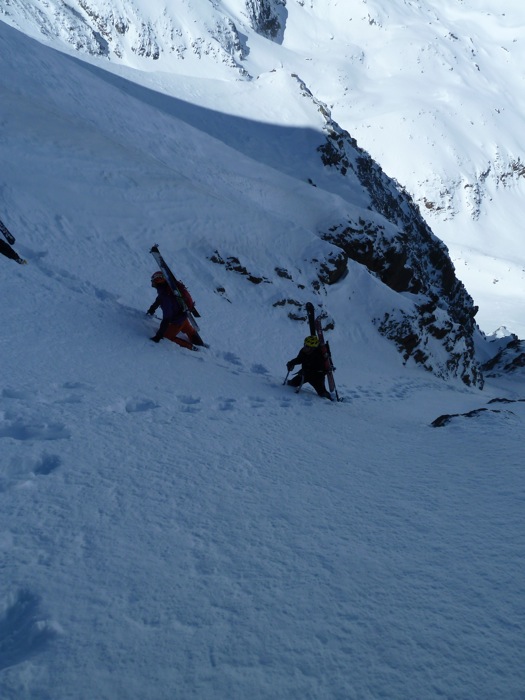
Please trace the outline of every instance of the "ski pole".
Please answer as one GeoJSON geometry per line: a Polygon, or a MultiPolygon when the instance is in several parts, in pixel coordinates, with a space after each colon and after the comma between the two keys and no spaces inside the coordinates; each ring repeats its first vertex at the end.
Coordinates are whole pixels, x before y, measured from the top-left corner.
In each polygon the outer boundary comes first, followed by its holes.
{"type": "Polygon", "coordinates": [[[288,370],[285,378],[283,382],[283,384],[284,386],[287,382],[290,371],[291,370],[288,370]]]}

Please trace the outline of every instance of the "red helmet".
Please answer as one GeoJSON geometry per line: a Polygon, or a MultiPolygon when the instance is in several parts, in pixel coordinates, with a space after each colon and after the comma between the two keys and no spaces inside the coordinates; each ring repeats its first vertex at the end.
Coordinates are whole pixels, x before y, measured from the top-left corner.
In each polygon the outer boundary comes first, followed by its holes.
{"type": "Polygon", "coordinates": [[[156,286],[160,284],[166,283],[166,279],[164,275],[161,271],[158,271],[153,274],[151,278],[151,282],[152,286],[156,286]]]}

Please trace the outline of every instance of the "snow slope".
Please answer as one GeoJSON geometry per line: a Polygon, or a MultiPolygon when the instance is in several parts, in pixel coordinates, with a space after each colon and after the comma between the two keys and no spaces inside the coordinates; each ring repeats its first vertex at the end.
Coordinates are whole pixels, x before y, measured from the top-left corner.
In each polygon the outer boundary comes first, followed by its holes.
{"type": "Polygon", "coordinates": [[[135,80],[197,104],[216,105],[217,79],[225,90],[237,82],[236,97],[226,107],[230,113],[243,115],[260,111],[276,123],[289,123],[291,117],[274,96],[261,107],[246,84],[275,70],[298,74],[317,98],[330,106],[334,119],[351,133],[388,174],[403,184],[423,209],[437,235],[448,245],[459,275],[480,308],[477,320],[484,332],[491,333],[501,324],[524,337],[522,308],[525,301],[525,264],[521,215],[525,202],[522,126],[524,109],[525,7],[520,0],[508,0],[503,9],[499,0],[445,0],[440,3],[398,0],[288,0],[216,0],[198,3],[146,0],[74,0],[66,4],[52,0],[10,0],[0,10],[3,20],[50,44],[80,54],[117,71],[133,69],[135,80]],[[274,23],[275,33],[264,30],[274,23]]]}
{"type": "MultiPolygon", "coordinates": [[[[312,227],[342,198],[318,191],[272,165],[273,154],[240,152],[176,115],[191,108],[174,101],[171,115],[153,93],[124,91],[114,77],[38,45],[0,23],[1,214],[17,238],[16,249],[30,261],[26,268],[0,257],[2,383],[0,393],[0,691],[7,700],[222,698],[520,698],[525,686],[523,647],[523,428],[525,414],[523,371],[488,381],[483,391],[442,381],[402,360],[390,343],[378,335],[372,320],[394,293],[354,262],[346,278],[316,297],[306,287],[305,298],[327,306],[337,323],[330,337],[342,403],[322,401],[306,387],[298,396],[282,385],[286,361],[298,351],[307,329],[271,304],[285,293],[289,280],[275,276],[275,261],[311,282],[308,261],[323,248],[312,227]],[[159,323],[144,314],[153,299],[148,279],[155,268],[148,251],[154,241],[190,288],[201,312],[201,332],[211,347],[192,354],[166,341],[154,346],[149,340],[159,323]],[[250,272],[272,280],[257,285],[209,260],[215,249],[238,252],[250,272]],[[452,417],[439,428],[431,423],[445,413],[452,417]]],[[[305,108],[303,130],[290,128],[291,139],[305,139],[304,154],[314,138],[315,116],[305,108]]],[[[306,103],[298,99],[290,104],[295,120],[306,103]]],[[[249,146],[250,129],[243,120],[229,124],[244,129],[249,146]]],[[[290,78],[278,73],[266,77],[277,84],[290,78]]],[[[193,110],[202,121],[214,116],[193,110]]],[[[260,111],[267,95],[261,87],[260,111]]]]}

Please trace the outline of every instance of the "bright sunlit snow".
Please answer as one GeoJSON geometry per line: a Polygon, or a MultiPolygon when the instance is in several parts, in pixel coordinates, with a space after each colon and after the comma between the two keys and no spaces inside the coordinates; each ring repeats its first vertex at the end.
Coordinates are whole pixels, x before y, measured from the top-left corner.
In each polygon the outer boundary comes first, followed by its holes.
{"type": "MultiPolygon", "coordinates": [[[[29,263],[21,267],[1,255],[0,522],[0,698],[9,700],[321,699],[394,699],[515,700],[525,693],[523,630],[524,513],[523,440],[525,401],[523,368],[504,378],[487,378],[483,391],[440,379],[404,360],[391,343],[379,335],[373,321],[397,295],[351,260],[347,277],[314,295],[309,262],[323,251],[316,231],[339,213],[362,211],[361,192],[321,169],[314,152],[323,125],[315,105],[302,97],[294,77],[280,65],[302,36],[310,40],[319,76],[325,65],[314,49],[333,40],[316,28],[321,3],[288,1],[289,21],[300,11],[301,22],[280,46],[251,34],[266,52],[259,79],[233,81],[225,63],[209,74],[195,58],[186,73],[175,74],[176,56],[159,62],[160,71],[59,53],[14,28],[36,35],[26,11],[45,4],[11,0],[9,23],[0,22],[0,217],[17,239],[14,247],[29,263]],[[299,289],[275,269],[291,270],[304,287],[300,302],[311,301],[336,321],[329,334],[341,403],[319,399],[307,385],[299,394],[283,385],[287,361],[296,355],[309,328],[275,304],[299,289]],[[196,299],[202,336],[211,347],[191,353],[164,339],[158,346],[149,341],[160,323],[144,314],[154,298],[149,279],[156,266],[148,251],[155,242],[196,299]],[[235,255],[260,284],[211,260],[235,255]],[[319,188],[306,183],[309,171],[319,177],[319,188]]],[[[510,329],[523,337],[523,254],[519,236],[508,227],[491,237],[480,214],[479,246],[463,211],[464,235],[450,249],[460,277],[479,291],[495,346],[504,343],[510,329]]],[[[521,192],[515,182],[494,205],[519,213],[521,192]]],[[[214,6],[239,14],[240,0],[207,4],[202,16],[210,20],[214,6]]],[[[327,22],[356,21],[327,2],[327,22]]],[[[139,14],[160,9],[161,3],[133,2],[139,14]]],[[[402,181],[407,162],[385,170],[402,181]]],[[[480,360],[489,359],[489,343],[480,338],[480,360]]],[[[246,69],[263,60],[253,47],[246,69]]],[[[185,2],[180,22],[193,18],[185,2]]],[[[371,105],[370,119],[382,116],[371,105]]]]}

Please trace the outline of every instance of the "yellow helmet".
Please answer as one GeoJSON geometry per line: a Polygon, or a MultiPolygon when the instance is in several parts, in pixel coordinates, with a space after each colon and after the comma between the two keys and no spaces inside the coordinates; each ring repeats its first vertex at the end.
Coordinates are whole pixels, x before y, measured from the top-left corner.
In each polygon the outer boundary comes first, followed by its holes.
{"type": "Polygon", "coordinates": [[[304,341],[304,344],[306,347],[315,348],[319,346],[319,340],[317,336],[307,336],[304,341]]]}

